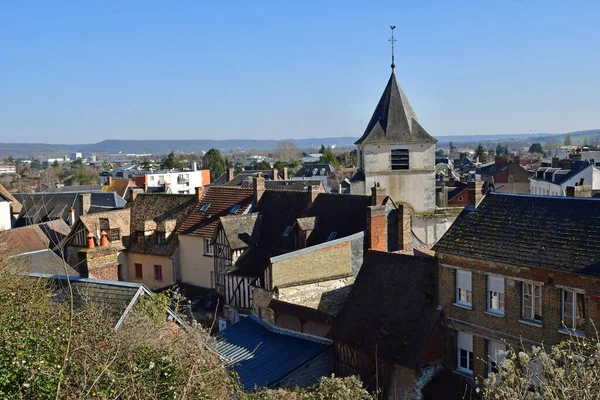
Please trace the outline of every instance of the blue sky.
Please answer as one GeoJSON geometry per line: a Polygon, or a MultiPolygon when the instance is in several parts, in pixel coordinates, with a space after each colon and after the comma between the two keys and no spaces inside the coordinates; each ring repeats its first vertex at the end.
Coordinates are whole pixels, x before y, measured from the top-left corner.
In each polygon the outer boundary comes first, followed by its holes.
{"type": "Polygon", "coordinates": [[[389,25],[396,24],[396,74],[421,122],[432,135],[541,132],[562,132],[600,127],[600,1],[376,1],[189,1],[75,1],[2,1],[0,9],[0,142],[90,143],[108,139],[300,138],[334,136],[361,136],[390,73],[389,25]]]}

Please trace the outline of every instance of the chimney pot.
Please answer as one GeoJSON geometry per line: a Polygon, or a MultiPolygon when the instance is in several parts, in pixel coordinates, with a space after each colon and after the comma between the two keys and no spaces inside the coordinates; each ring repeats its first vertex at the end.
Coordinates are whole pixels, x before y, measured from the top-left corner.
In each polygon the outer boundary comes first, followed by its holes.
{"type": "Polygon", "coordinates": [[[94,236],[90,231],[87,236],[87,248],[89,249],[93,249],[95,246],[94,240],[94,236]]]}
{"type": "Polygon", "coordinates": [[[103,230],[102,232],[101,230],[101,247],[107,247],[109,246],[109,242],[107,236],[107,232],[103,230]]]}
{"type": "Polygon", "coordinates": [[[279,179],[278,174],[278,168],[277,170],[276,168],[272,170],[272,172],[273,180],[276,181],[279,179]]]}
{"type": "Polygon", "coordinates": [[[229,182],[234,179],[234,169],[232,168],[228,168],[227,171],[227,182],[229,182]]]}

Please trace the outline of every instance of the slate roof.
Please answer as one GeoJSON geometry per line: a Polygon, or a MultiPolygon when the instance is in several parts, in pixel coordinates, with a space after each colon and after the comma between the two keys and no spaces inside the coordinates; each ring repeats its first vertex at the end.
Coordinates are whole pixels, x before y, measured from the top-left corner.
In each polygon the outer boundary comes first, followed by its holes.
{"type": "Polygon", "coordinates": [[[465,208],[443,237],[433,246],[435,251],[499,262],[518,266],[535,267],[600,277],[600,199],[588,198],[523,195],[496,193],[492,192],[485,197],[476,209],[465,208]]]}
{"type": "Polygon", "coordinates": [[[329,164],[305,163],[296,173],[293,177],[302,177],[323,176],[327,176],[335,172],[335,168],[329,164]]]}
{"type": "Polygon", "coordinates": [[[331,341],[271,326],[254,315],[250,315],[220,333],[216,336],[218,353],[225,362],[232,365],[232,369],[237,373],[243,386],[247,391],[251,391],[258,387],[271,387],[276,385],[288,376],[312,360],[330,349],[332,345],[331,341]]]}
{"type": "Polygon", "coordinates": [[[99,212],[106,211],[106,209],[120,209],[125,207],[126,201],[120,196],[114,192],[107,193],[103,192],[92,192],[91,195],[91,206],[89,212],[99,212]]]}
{"type": "Polygon", "coordinates": [[[0,196],[1,196],[8,200],[12,202],[12,212],[16,214],[20,213],[21,211],[22,206],[20,202],[2,185],[0,183],[0,196]]]}
{"type": "Polygon", "coordinates": [[[183,220],[177,231],[178,234],[187,235],[198,236],[206,238],[212,238],[217,227],[219,218],[230,215],[233,207],[239,204],[239,208],[235,213],[235,215],[243,214],[248,211],[252,204],[253,198],[253,190],[227,186],[210,186],[200,200],[193,209],[183,220]],[[205,211],[200,210],[209,203],[209,208],[205,211]]]}
{"type": "Polygon", "coordinates": [[[96,192],[102,190],[102,185],[98,184],[92,185],[76,185],[72,186],[54,187],[49,187],[42,192],[46,193],[55,193],[78,192],[96,192]]]}
{"type": "MultiPolygon", "coordinates": [[[[153,295],[143,284],[138,283],[115,281],[110,281],[91,278],[83,278],[71,276],[67,277],[62,275],[38,274],[33,273],[28,275],[35,278],[47,279],[50,287],[55,292],[55,300],[61,302],[69,301],[67,279],[70,281],[74,296],[73,297],[75,307],[81,307],[89,303],[97,307],[101,307],[111,315],[115,324],[115,329],[118,329],[127,314],[141,295],[153,295]]],[[[167,313],[174,318],[174,314],[171,310],[167,310],[167,313]]]]}
{"type": "Polygon", "coordinates": [[[135,253],[150,254],[166,256],[172,255],[179,243],[176,233],[178,228],[185,217],[186,217],[196,204],[196,200],[195,195],[169,194],[139,194],[136,199],[132,204],[130,217],[131,221],[131,232],[153,230],[152,236],[146,237],[145,244],[140,244],[134,239],[130,241],[129,251],[135,253]],[[172,234],[167,237],[166,246],[157,246],[157,238],[156,229],[168,223],[174,223],[172,234]],[[150,229],[146,229],[149,225],[150,229]]]}
{"type": "Polygon", "coordinates": [[[371,205],[371,197],[363,195],[320,193],[315,199],[301,214],[299,222],[299,228],[314,228],[307,241],[307,247],[326,242],[332,232],[336,232],[335,238],[341,238],[366,230],[366,223],[367,207],[371,205]]]}
{"type": "Polygon", "coordinates": [[[468,189],[468,184],[466,183],[461,182],[457,181],[454,187],[449,187],[448,190],[448,201],[450,201],[460,194],[461,193],[466,189],[468,189]]]}
{"type": "Polygon", "coordinates": [[[17,254],[48,249],[55,249],[58,244],[69,234],[71,228],[61,219],[43,223],[10,229],[2,233],[0,245],[0,249],[5,249],[12,254],[17,254]]]}
{"type": "MultiPolygon", "coordinates": [[[[245,170],[241,171],[234,171],[234,179],[228,182],[227,177],[228,172],[226,171],[218,177],[215,181],[210,184],[213,186],[223,185],[234,186],[240,186],[245,180],[250,179],[254,177],[260,172],[262,176],[266,180],[273,180],[273,170],[245,170]]],[[[283,179],[283,175],[280,173],[278,173],[278,179],[283,179]]]]}
{"type": "Polygon", "coordinates": [[[380,357],[411,368],[417,367],[422,359],[426,349],[437,329],[440,313],[437,309],[437,263],[436,259],[372,251],[366,252],[363,264],[349,295],[346,303],[334,321],[328,337],[336,341],[356,348],[369,355],[374,354],[376,344],[380,357]]]}
{"type": "MultiPolygon", "coordinates": [[[[545,167],[539,168],[536,172],[536,175],[530,179],[541,181],[547,181],[559,185],[572,178],[584,170],[589,167],[594,167],[587,161],[574,160],[576,161],[571,161],[571,168],[567,170],[559,168],[549,168],[545,167]],[[543,172],[543,178],[538,178],[538,176],[537,171],[543,172]],[[552,175],[554,175],[554,181],[552,181],[552,175]]],[[[587,184],[591,184],[591,182],[587,182],[587,184]]]]}
{"type": "Polygon", "coordinates": [[[257,244],[260,226],[261,216],[260,214],[254,213],[255,214],[225,216],[220,218],[220,223],[231,249],[236,250],[244,249],[257,244]]]}
{"type": "Polygon", "coordinates": [[[16,255],[10,257],[10,267],[16,272],[20,272],[37,273],[59,275],[79,276],[78,272],[74,270],[71,266],[49,249],[44,249],[16,255]]]}
{"type": "Polygon", "coordinates": [[[322,180],[311,179],[309,180],[289,180],[265,181],[265,189],[270,189],[293,190],[307,190],[309,186],[320,186],[324,184],[322,180]]]}
{"type": "Polygon", "coordinates": [[[406,96],[397,82],[393,71],[388,82],[366,129],[363,135],[355,144],[371,143],[378,144],[415,143],[436,143],[437,139],[429,135],[425,129],[418,123],[416,114],[413,110],[406,96]]]}

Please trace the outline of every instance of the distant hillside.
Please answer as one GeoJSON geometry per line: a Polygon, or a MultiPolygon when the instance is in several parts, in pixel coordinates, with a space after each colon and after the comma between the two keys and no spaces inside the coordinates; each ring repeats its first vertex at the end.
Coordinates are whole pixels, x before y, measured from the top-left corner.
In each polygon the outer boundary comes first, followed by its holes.
{"type": "MultiPolygon", "coordinates": [[[[0,157],[6,157],[10,155],[14,157],[37,157],[41,158],[65,155],[69,155],[73,152],[108,154],[115,154],[120,152],[124,154],[141,153],[192,152],[206,151],[213,147],[225,152],[245,150],[271,150],[275,148],[277,140],[256,140],[242,139],[220,140],[166,140],[106,140],[93,144],[66,145],[61,144],[25,143],[0,143],[0,157]]],[[[560,134],[538,133],[487,135],[454,135],[437,137],[441,145],[447,144],[451,141],[455,144],[470,145],[489,142],[498,142],[507,144],[538,141],[543,143],[552,140],[563,141],[566,135],[570,135],[574,144],[583,144],[586,140],[590,143],[595,142],[600,135],[600,129],[578,131],[560,134]]],[[[318,148],[322,144],[329,146],[334,145],[338,148],[353,148],[356,137],[329,138],[293,139],[283,139],[291,141],[301,149],[311,149],[318,148]]]]}

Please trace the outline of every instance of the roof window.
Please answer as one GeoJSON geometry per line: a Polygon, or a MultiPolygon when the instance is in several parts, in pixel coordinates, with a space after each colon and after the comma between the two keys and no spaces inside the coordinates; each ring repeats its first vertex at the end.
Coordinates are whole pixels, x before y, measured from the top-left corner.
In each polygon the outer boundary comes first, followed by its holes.
{"type": "Polygon", "coordinates": [[[283,234],[284,238],[285,237],[289,236],[290,232],[291,232],[292,228],[291,226],[288,226],[285,230],[283,234]]]}
{"type": "Polygon", "coordinates": [[[211,205],[211,203],[207,203],[203,205],[202,206],[199,211],[202,212],[204,212],[208,210],[211,205]]]}
{"type": "Polygon", "coordinates": [[[329,241],[335,239],[337,235],[337,232],[333,231],[334,232],[331,232],[327,239],[327,241],[329,241]]]}
{"type": "Polygon", "coordinates": [[[234,214],[239,210],[241,206],[238,204],[237,204],[233,206],[229,213],[230,214],[234,214]]]}

